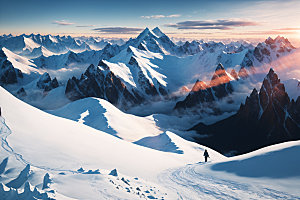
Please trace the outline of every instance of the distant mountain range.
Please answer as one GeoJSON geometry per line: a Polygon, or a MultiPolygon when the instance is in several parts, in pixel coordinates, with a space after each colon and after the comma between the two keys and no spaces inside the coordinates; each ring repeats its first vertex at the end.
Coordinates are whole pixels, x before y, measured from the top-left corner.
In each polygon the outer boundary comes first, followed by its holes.
{"type": "MultiPolygon", "coordinates": [[[[280,37],[273,39],[269,38],[256,46],[244,41],[230,43],[195,41],[176,44],[158,28],[151,30],[147,28],[137,36],[127,41],[117,40],[107,40],[90,37],[80,37],[41,35],[22,35],[18,36],[4,35],[0,37],[1,56],[0,84],[22,99],[32,104],[39,102],[36,106],[46,109],[52,107],[49,103],[46,104],[42,102],[49,93],[55,93],[64,102],[73,101],[87,97],[98,97],[106,100],[123,110],[127,110],[140,105],[163,101],[174,101],[175,113],[188,114],[191,110],[196,111],[201,107],[215,107],[214,103],[232,95],[246,87],[248,88],[262,80],[270,66],[267,65],[281,58],[294,52],[296,50],[287,39],[280,37]],[[43,88],[36,88],[36,84],[45,73],[57,81],[56,87],[49,87],[47,93],[43,92],[43,88]]],[[[287,87],[297,87],[295,82],[287,87]]]]}
{"type": "Polygon", "coordinates": [[[121,45],[125,43],[122,39],[114,40],[112,39],[110,40],[97,37],[81,37],[61,36],[57,35],[57,36],[48,35],[32,34],[28,35],[22,34],[23,35],[16,36],[8,35],[4,35],[0,36],[0,46],[3,46],[12,51],[22,56],[30,58],[36,58],[42,56],[49,57],[49,56],[62,54],[70,51],[78,53],[85,51],[95,50],[99,50],[103,49],[106,45],[111,44],[116,44],[121,45]]]}

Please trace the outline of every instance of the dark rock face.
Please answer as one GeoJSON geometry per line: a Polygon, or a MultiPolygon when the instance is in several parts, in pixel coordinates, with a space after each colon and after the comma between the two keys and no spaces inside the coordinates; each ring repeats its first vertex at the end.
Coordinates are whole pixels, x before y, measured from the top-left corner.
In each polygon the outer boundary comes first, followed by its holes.
{"type": "Polygon", "coordinates": [[[126,109],[134,105],[138,105],[144,101],[143,97],[139,93],[139,92],[133,89],[129,91],[123,82],[110,71],[108,66],[102,61],[100,61],[99,65],[102,69],[93,65],[90,65],[83,75],[82,74],[80,79],[73,78],[68,80],[66,88],[65,93],[68,98],[73,101],[84,98],[89,97],[96,97],[108,100],[111,103],[120,108],[126,109]]]}
{"type": "Polygon", "coordinates": [[[133,67],[137,68],[138,78],[138,88],[139,88],[147,95],[151,97],[155,97],[156,99],[160,99],[160,96],[167,96],[168,93],[162,85],[158,82],[156,83],[159,85],[157,89],[152,83],[149,82],[142,70],[137,61],[134,57],[131,57],[131,58],[128,64],[133,66],[133,67]]]}
{"type": "Polygon", "coordinates": [[[300,124],[300,97],[298,97],[296,101],[293,98],[288,108],[288,111],[292,118],[299,124],[300,124]]]}
{"type": "Polygon", "coordinates": [[[193,127],[192,130],[196,130],[199,134],[207,134],[210,136],[206,138],[197,139],[198,143],[205,145],[225,154],[233,151],[237,154],[242,154],[270,145],[282,142],[300,139],[300,96],[295,102],[294,100],[290,101],[289,95],[285,92],[285,88],[278,78],[277,74],[271,69],[264,80],[261,88],[259,92],[255,89],[252,92],[249,97],[246,98],[245,104],[241,104],[239,111],[235,115],[211,125],[207,126],[201,123],[193,127]]]}
{"type": "Polygon", "coordinates": [[[187,41],[183,44],[183,45],[179,47],[179,51],[182,52],[187,55],[193,55],[200,52],[201,51],[200,46],[200,44],[196,41],[192,41],[191,43],[187,41]]]}
{"type": "Polygon", "coordinates": [[[23,76],[22,72],[18,69],[14,68],[11,62],[7,60],[7,58],[5,54],[1,48],[0,53],[0,85],[13,84],[18,82],[18,78],[23,78],[23,76]]]}
{"type": "Polygon", "coordinates": [[[219,64],[216,69],[214,74],[209,85],[208,85],[202,81],[197,80],[191,91],[186,98],[182,101],[177,102],[177,103],[174,109],[179,110],[183,110],[189,108],[191,108],[197,106],[201,106],[202,103],[211,103],[216,100],[221,99],[227,96],[233,92],[233,88],[230,82],[233,80],[228,76],[228,75],[222,64],[219,64]]]}
{"type": "Polygon", "coordinates": [[[115,44],[115,45],[108,44],[103,48],[102,52],[103,51],[102,55],[102,59],[106,60],[118,54],[122,49],[123,48],[119,46],[115,44]]]}
{"type": "Polygon", "coordinates": [[[241,79],[246,79],[248,76],[249,78],[249,76],[246,69],[244,68],[246,67],[241,67],[238,73],[238,77],[243,78],[241,79]]]}
{"type": "Polygon", "coordinates": [[[23,87],[21,88],[17,91],[17,95],[19,98],[23,98],[27,96],[27,94],[24,88],[23,87]]]}
{"type": "Polygon", "coordinates": [[[57,80],[55,77],[52,81],[50,76],[47,72],[43,74],[40,78],[37,83],[37,87],[44,90],[44,92],[48,92],[53,89],[58,87],[59,85],[57,80]]]}

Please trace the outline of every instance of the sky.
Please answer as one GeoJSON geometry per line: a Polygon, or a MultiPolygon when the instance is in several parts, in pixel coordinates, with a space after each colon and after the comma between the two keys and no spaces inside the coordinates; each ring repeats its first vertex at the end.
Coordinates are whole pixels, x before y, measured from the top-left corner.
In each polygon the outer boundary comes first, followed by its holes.
{"type": "Polygon", "coordinates": [[[207,1],[201,0],[153,0],[149,1],[135,0],[80,0],[0,0],[0,34],[11,34],[16,35],[25,33],[28,34],[32,33],[70,35],[91,35],[103,37],[114,37],[125,38],[134,37],[146,27],[153,28],[157,26],[165,33],[171,37],[199,39],[203,38],[228,39],[259,38],[280,35],[298,40],[300,39],[300,0],[211,0],[207,1]]]}

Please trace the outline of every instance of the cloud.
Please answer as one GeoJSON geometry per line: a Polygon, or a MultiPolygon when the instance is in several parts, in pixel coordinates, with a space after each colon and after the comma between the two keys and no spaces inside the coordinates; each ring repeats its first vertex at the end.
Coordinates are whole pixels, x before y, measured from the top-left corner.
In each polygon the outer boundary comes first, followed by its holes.
{"type": "Polygon", "coordinates": [[[93,30],[101,33],[114,34],[127,34],[136,33],[144,29],[140,28],[136,28],[126,27],[105,27],[103,28],[96,28],[91,30],[93,30]]]}
{"type": "Polygon", "coordinates": [[[94,27],[96,25],[78,25],[75,27],[94,27]]]}
{"type": "Polygon", "coordinates": [[[273,30],[286,31],[296,31],[300,30],[300,28],[281,28],[279,29],[275,29],[273,30]]]}
{"type": "Polygon", "coordinates": [[[58,21],[53,21],[53,24],[62,25],[63,26],[72,25],[75,23],[68,22],[64,20],[56,20],[58,21]]]}
{"type": "Polygon", "coordinates": [[[198,30],[209,29],[228,30],[233,29],[233,27],[253,26],[255,26],[259,25],[258,23],[249,21],[237,20],[226,20],[222,19],[220,20],[209,20],[187,21],[179,22],[175,24],[168,24],[164,25],[167,27],[171,27],[179,29],[200,29],[198,30]]]}
{"type": "Polygon", "coordinates": [[[182,16],[178,14],[174,14],[172,15],[159,15],[145,16],[141,16],[141,18],[150,19],[154,19],[169,18],[174,18],[182,16]]]}
{"type": "Polygon", "coordinates": [[[290,31],[288,32],[284,31],[280,31],[272,30],[270,31],[252,31],[244,32],[236,33],[232,33],[230,34],[237,35],[290,35],[297,34],[297,32],[295,31],[290,31]]]}

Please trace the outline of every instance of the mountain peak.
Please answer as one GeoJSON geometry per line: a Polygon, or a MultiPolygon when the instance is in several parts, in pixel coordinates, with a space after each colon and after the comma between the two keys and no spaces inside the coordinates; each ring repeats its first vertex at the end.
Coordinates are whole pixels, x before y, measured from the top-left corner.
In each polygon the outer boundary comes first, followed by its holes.
{"type": "Polygon", "coordinates": [[[219,63],[216,69],[215,70],[215,71],[224,70],[225,70],[225,69],[221,63],[219,63]]]}
{"type": "Polygon", "coordinates": [[[296,47],[293,47],[289,40],[286,38],[282,37],[278,35],[275,39],[273,39],[270,37],[268,37],[265,41],[265,43],[270,45],[273,44],[279,44],[290,47],[290,48],[294,49],[296,47]]]}
{"type": "Polygon", "coordinates": [[[204,89],[208,88],[208,86],[205,82],[197,80],[191,91],[194,92],[196,92],[200,90],[206,90],[204,89]]]}
{"type": "Polygon", "coordinates": [[[137,38],[138,39],[143,39],[144,37],[150,33],[150,31],[148,27],[146,27],[139,35],[137,38]]]}
{"type": "Polygon", "coordinates": [[[265,80],[268,80],[269,83],[272,88],[279,83],[280,83],[280,79],[279,79],[277,74],[276,74],[272,68],[270,68],[270,69],[264,81],[264,86],[266,81],[265,80]]]}
{"type": "Polygon", "coordinates": [[[152,30],[152,31],[156,36],[161,37],[165,35],[165,34],[157,27],[152,30]]]}
{"type": "Polygon", "coordinates": [[[227,73],[225,69],[221,63],[219,63],[211,80],[211,81],[210,85],[212,86],[216,86],[222,84],[227,83],[231,81],[231,78],[227,73]]]}

